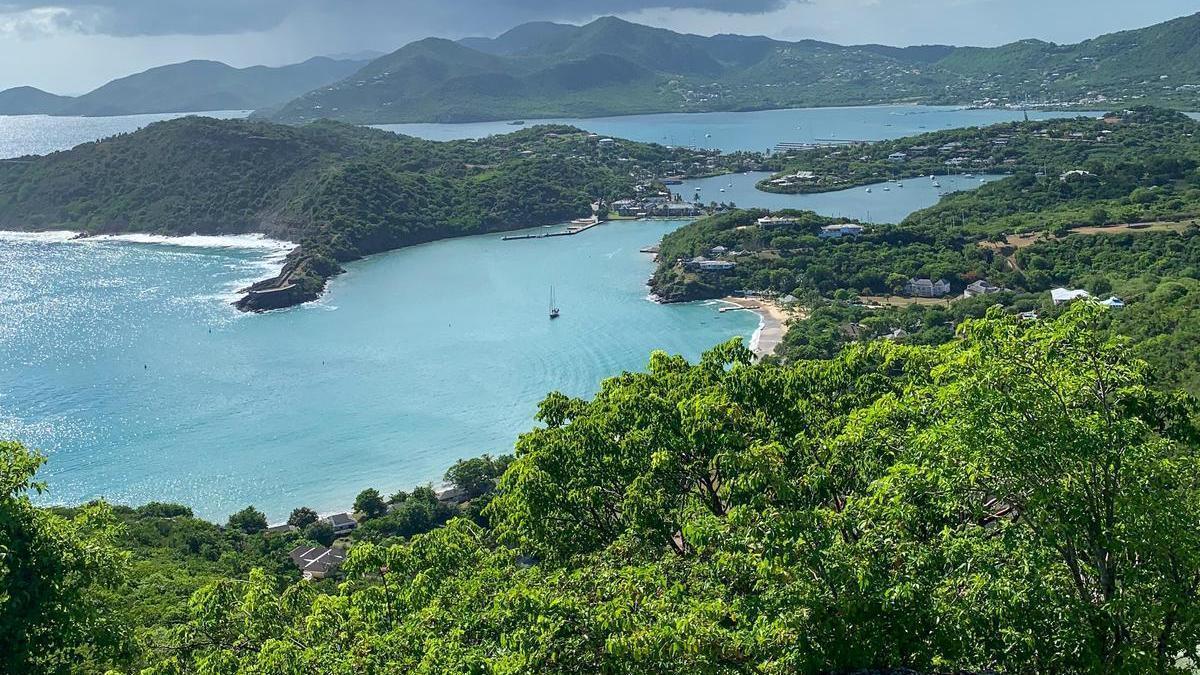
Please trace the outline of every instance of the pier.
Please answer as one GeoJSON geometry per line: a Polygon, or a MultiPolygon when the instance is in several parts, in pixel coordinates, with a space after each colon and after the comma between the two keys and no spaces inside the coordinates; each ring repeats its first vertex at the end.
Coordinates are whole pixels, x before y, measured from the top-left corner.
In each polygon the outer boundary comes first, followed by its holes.
{"type": "Polygon", "coordinates": [[[503,241],[509,241],[535,239],[569,236],[575,235],[586,231],[604,222],[594,218],[585,223],[574,222],[568,227],[561,231],[532,234],[510,235],[501,236],[503,241]]]}

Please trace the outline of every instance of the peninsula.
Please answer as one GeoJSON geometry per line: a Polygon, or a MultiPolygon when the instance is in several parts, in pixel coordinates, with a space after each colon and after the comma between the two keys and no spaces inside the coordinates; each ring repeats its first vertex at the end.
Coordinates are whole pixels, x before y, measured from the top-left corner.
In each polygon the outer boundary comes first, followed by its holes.
{"type": "Polygon", "coordinates": [[[277,309],[316,299],[344,263],[370,254],[444,238],[553,224],[592,215],[593,207],[629,199],[663,198],[660,176],[706,175],[761,167],[753,156],[676,148],[601,137],[567,126],[538,126],[478,141],[431,142],[384,131],[325,121],[296,127],[259,121],[190,117],[153,124],[144,129],[46,156],[0,161],[0,229],[33,230],[68,229],[90,234],[141,232],[170,235],[259,233],[298,243],[278,276],[252,285],[236,305],[247,312],[277,309]]]}

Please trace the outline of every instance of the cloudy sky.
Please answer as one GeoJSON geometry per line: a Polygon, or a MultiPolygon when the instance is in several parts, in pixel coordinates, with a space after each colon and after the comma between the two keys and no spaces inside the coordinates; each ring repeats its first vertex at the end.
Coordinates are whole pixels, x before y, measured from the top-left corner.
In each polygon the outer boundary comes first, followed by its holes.
{"type": "Polygon", "coordinates": [[[762,34],[783,39],[813,38],[841,43],[927,44],[934,43],[993,45],[1028,37],[1068,43],[1106,32],[1146,25],[1200,11],[1200,0],[913,0],[0,0],[0,88],[28,84],[59,93],[79,94],[110,79],[156,65],[194,58],[216,59],[238,66],[258,64],[280,65],[320,54],[343,54],[368,50],[389,51],[428,34],[454,38],[470,35],[493,35],[530,19],[580,23],[605,14],[688,32],[762,34]]]}

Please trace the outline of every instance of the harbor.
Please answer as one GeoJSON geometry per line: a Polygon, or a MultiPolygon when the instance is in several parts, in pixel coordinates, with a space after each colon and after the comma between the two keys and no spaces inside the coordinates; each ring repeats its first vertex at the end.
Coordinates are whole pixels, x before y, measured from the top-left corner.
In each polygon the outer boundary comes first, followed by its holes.
{"type": "Polygon", "coordinates": [[[566,228],[562,230],[551,232],[505,235],[500,238],[504,241],[510,241],[570,236],[579,234],[595,227],[605,222],[596,217],[591,218],[575,220],[566,228]]]}

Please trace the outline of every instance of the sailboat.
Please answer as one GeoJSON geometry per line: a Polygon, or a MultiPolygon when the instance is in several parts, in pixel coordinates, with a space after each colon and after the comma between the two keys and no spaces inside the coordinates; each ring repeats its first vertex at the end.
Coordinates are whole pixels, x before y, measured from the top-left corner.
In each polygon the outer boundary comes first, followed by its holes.
{"type": "Polygon", "coordinates": [[[555,302],[554,290],[551,286],[550,293],[549,318],[553,320],[560,316],[560,311],[555,302]]]}

